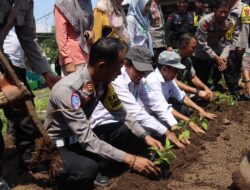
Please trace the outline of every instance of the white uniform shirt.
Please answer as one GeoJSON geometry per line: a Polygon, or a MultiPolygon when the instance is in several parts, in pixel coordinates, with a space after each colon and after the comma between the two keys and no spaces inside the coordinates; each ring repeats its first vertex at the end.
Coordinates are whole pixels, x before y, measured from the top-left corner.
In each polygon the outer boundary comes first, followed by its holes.
{"type": "MultiPolygon", "coordinates": [[[[113,86],[126,111],[132,115],[145,129],[159,133],[161,136],[167,132],[167,128],[158,121],[145,110],[141,104],[141,102],[148,101],[147,93],[142,81],[139,85],[135,86],[129,77],[124,67],[121,70],[121,75],[118,76],[115,81],[112,82],[112,86],[113,86]]],[[[98,125],[102,125],[110,123],[120,122],[114,118],[103,106],[100,102],[95,109],[92,115],[90,121],[92,129],[98,125]]]]}
{"type": "Polygon", "coordinates": [[[172,106],[167,102],[170,97],[175,98],[177,101],[182,102],[185,95],[185,93],[184,92],[180,90],[175,81],[176,80],[165,81],[159,69],[155,69],[155,71],[151,72],[146,78],[144,85],[147,90],[148,98],[149,96],[150,101],[145,104],[144,104],[146,109],[155,114],[156,114],[157,117],[161,122],[165,123],[165,122],[172,126],[177,123],[173,116],[171,112],[172,110],[172,106]],[[173,118],[171,118],[171,114],[172,116],[173,118]]]}
{"type": "Polygon", "coordinates": [[[4,49],[4,53],[6,53],[9,57],[13,65],[20,68],[25,68],[24,56],[24,52],[19,41],[15,31],[15,30],[14,26],[9,32],[4,41],[3,47],[4,49]]]}

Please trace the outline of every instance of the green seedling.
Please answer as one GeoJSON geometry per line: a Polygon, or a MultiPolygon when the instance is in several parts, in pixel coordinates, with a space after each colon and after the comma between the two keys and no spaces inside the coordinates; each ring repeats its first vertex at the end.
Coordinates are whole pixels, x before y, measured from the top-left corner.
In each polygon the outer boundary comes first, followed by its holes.
{"type": "Polygon", "coordinates": [[[215,102],[218,106],[219,105],[223,103],[226,103],[230,106],[234,106],[236,104],[237,100],[235,96],[221,93],[220,92],[216,92],[217,99],[216,97],[215,102]]]}
{"type": "Polygon", "coordinates": [[[204,116],[200,115],[196,117],[194,117],[190,120],[196,123],[200,126],[206,131],[208,131],[209,125],[208,126],[208,121],[204,116]]]}
{"type": "Polygon", "coordinates": [[[178,123],[177,128],[173,129],[176,130],[180,130],[181,132],[178,136],[178,140],[183,141],[188,141],[190,138],[190,132],[187,128],[187,127],[189,123],[189,121],[186,121],[182,120],[178,123]]]}
{"type": "Polygon", "coordinates": [[[159,150],[158,148],[154,147],[150,147],[149,149],[153,151],[156,155],[153,161],[155,165],[167,164],[171,165],[170,158],[172,158],[176,159],[176,156],[172,150],[171,150],[173,146],[168,139],[166,139],[166,143],[163,149],[164,150],[159,150]]]}
{"type": "Polygon", "coordinates": [[[190,131],[188,130],[184,130],[180,135],[179,133],[178,140],[183,141],[188,141],[190,138],[190,131]]]}

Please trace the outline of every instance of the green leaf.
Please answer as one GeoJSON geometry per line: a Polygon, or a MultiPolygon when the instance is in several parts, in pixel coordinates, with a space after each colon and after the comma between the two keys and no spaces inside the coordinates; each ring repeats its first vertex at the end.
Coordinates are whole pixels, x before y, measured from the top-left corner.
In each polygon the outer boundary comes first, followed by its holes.
{"type": "Polygon", "coordinates": [[[202,121],[201,125],[203,129],[205,129],[207,132],[208,128],[208,123],[204,121],[202,121]]]}
{"type": "Polygon", "coordinates": [[[160,165],[162,163],[161,160],[156,160],[155,162],[154,160],[154,165],[160,165]]]}
{"type": "Polygon", "coordinates": [[[161,159],[169,164],[170,164],[170,162],[167,157],[165,157],[163,158],[161,159]]]}

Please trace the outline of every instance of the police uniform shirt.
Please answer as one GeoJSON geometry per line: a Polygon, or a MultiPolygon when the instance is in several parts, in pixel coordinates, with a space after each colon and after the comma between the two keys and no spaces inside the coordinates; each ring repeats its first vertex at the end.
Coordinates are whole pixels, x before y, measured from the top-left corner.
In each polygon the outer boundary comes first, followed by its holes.
{"type": "MultiPolygon", "coordinates": [[[[210,13],[202,18],[199,23],[197,31],[195,37],[196,35],[197,41],[197,47],[194,52],[194,56],[200,59],[205,60],[209,59],[209,58],[213,59],[217,56],[220,56],[226,59],[228,58],[231,45],[231,41],[224,37],[226,32],[222,32],[221,28],[223,27],[219,25],[215,22],[214,17],[214,13],[210,13]]],[[[231,23],[231,19],[226,20],[230,23],[231,23]]]]}
{"type": "Polygon", "coordinates": [[[250,19],[250,7],[246,4],[240,1],[239,1],[230,9],[229,18],[233,19],[234,23],[234,31],[231,32],[234,34],[229,33],[229,36],[227,36],[233,40],[233,43],[231,47],[231,50],[235,50],[236,47],[244,48],[245,49],[247,47],[249,27],[250,19]]]}
{"type": "MultiPolygon", "coordinates": [[[[113,86],[118,96],[127,112],[131,114],[145,129],[152,132],[156,132],[161,135],[165,134],[167,132],[167,128],[159,122],[152,116],[148,114],[146,110],[144,109],[143,105],[148,105],[150,108],[155,106],[148,98],[146,90],[142,81],[136,87],[128,75],[124,66],[121,70],[121,74],[112,82],[112,86],[113,86]]],[[[94,127],[105,124],[110,123],[119,122],[118,118],[113,117],[108,111],[99,103],[91,117],[91,125],[94,127]]],[[[177,122],[171,113],[172,109],[168,109],[165,107],[162,112],[167,121],[170,126],[177,124],[177,122]]],[[[160,108],[156,108],[156,110],[158,109],[160,108]]]]}
{"type": "Polygon", "coordinates": [[[144,84],[146,87],[148,96],[150,100],[151,105],[154,105],[154,109],[151,108],[153,112],[157,115],[159,119],[165,122],[167,122],[167,114],[166,114],[160,110],[168,110],[171,105],[169,104],[168,103],[168,99],[171,97],[178,101],[178,102],[182,102],[185,96],[184,92],[180,90],[175,81],[176,80],[165,81],[159,69],[157,68],[147,76],[145,81],[144,84]]]}
{"type": "MultiPolygon", "coordinates": [[[[125,152],[119,150],[105,142],[98,139],[98,138],[93,132],[90,127],[89,120],[88,120],[97,104],[99,99],[104,98],[102,101],[105,102],[105,95],[104,91],[108,87],[100,85],[97,87],[92,85],[92,81],[88,72],[87,66],[85,66],[80,70],[71,74],[57,82],[52,89],[47,110],[47,116],[45,122],[45,126],[48,133],[52,140],[60,139],[64,139],[68,137],[75,137],[77,140],[85,150],[90,152],[95,153],[101,156],[113,159],[120,162],[124,161],[125,152]]],[[[131,131],[139,136],[143,136],[145,134],[145,130],[134,120],[130,119],[131,131]]],[[[107,97],[107,104],[112,102],[112,97],[107,97]]],[[[120,106],[119,104],[119,109],[123,110],[120,106]]],[[[123,113],[124,117],[127,115],[123,113]]]]}
{"type": "Polygon", "coordinates": [[[2,50],[4,40],[9,31],[13,27],[13,23],[14,24],[18,38],[28,60],[28,62],[32,70],[38,74],[44,73],[50,71],[50,67],[47,61],[45,56],[42,55],[42,49],[38,45],[36,40],[35,21],[33,13],[33,0],[1,0],[0,3],[0,47],[2,50]]]}

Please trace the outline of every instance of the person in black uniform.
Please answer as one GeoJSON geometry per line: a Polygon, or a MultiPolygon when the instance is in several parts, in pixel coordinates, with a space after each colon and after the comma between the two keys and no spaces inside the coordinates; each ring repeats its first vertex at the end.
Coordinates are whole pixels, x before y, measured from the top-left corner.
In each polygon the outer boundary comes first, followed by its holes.
{"type": "Polygon", "coordinates": [[[167,44],[168,50],[175,49],[177,48],[177,42],[180,37],[183,33],[194,33],[194,20],[193,13],[188,11],[187,9],[188,7],[188,1],[186,0],[178,0],[177,3],[178,10],[170,14],[167,19],[166,26],[166,32],[167,44]]]}

